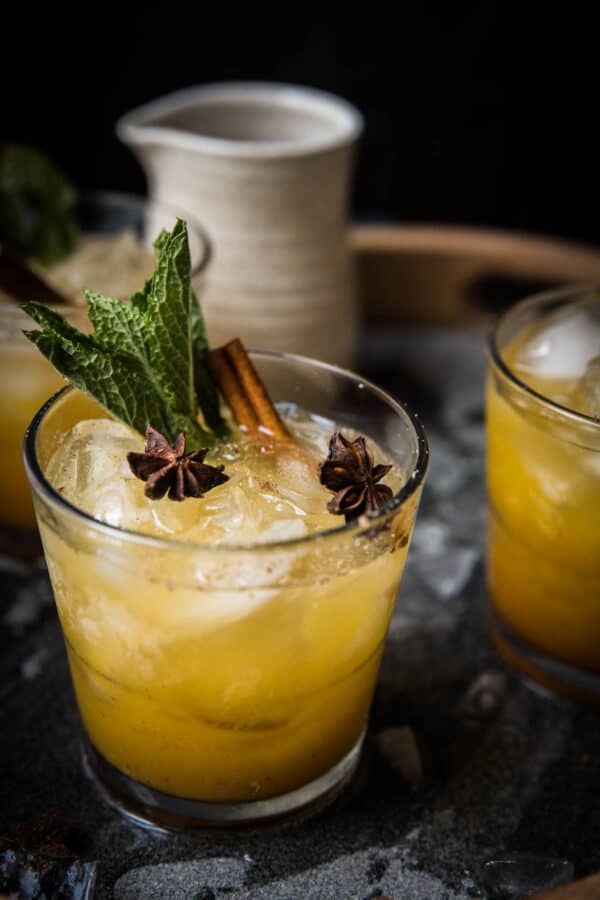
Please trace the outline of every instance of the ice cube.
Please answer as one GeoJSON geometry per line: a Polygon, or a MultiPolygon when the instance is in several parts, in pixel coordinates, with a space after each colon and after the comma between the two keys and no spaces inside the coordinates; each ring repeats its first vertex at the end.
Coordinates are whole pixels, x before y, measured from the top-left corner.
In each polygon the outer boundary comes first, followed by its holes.
{"type": "Polygon", "coordinates": [[[200,513],[195,503],[174,503],[165,498],[159,501],[148,501],[144,494],[144,483],[134,476],[129,467],[126,455],[131,451],[141,452],[144,448],[143,438],[123,423],[108,419],[83,420],[74,426],[54,453],[48,465],[47,475],[52,484],[66,499],[96,518],[113,526],[157,535],[180,534],[195,523],[200,513]]]}
{"type": "Polygon", "coordinates": [[[573,864],[567,860],[522,853],[515,853],[502,857],[498,857],[485,863],[483,867],[483,886],[489,897],[495,900],[520,900],[568,883],[572,880],[574,872],[573,864]]]}
{"type": "Polygon", "coordinates": [[[117,482],[132,476],[127,461],[127,452],[132,451],[143,451],[143,440],[125,425],[108,419],[95,419],[78,422],[66,435],[49,462],[47,476],[56,489],[65,497],[95,515],[97,511],[89,505],[99,495],[111,489],[117,482]]]}
{"type": "MultiPolygon", "coordinates": [[[[208,632],[229,625],[244,618],[277,596],[277,590],[264,588],[258,589],[243,588],[238,590],[221,590],[211,589],[204,592],[179,591],[177,603],[169,613],[168,631],[165,635],[165,641],[191,638],[195,639],[208,632]]],[[[214,565],[214,570],[208,574],[212,583],[218,578],[217,565],[214,565]]]]}
{"type": "Polygon", "coordinates": [[[252,495],[246,488],[245,479],[239,477],[240,472],[234,472],[225,492],[213,492],[203,501],[203,513],[193,534],[189,536],[192,540],[207,541],[227,540],[232,543],[242,543],[246,537],[257,533],[260,529],[264,513],[262,506],[259,502],[252,502],[252,495]]]}
{"type": "Polygon", "coordinates": [[[431,469],[428,479],[428,489],[438,498],[455,496],[471,475],[472,466],[461,449],[456,447],[439,433],[430,430],[428,434],[432,455],[435,460],[435,465],[431,469]]]}
{"type": "Polygon", "coordinates": [[[592,417],[600,418],[600,355],[596,355],[588,364],[585,373],[578,383],[573,396],[573,405],[577,411],[592,417]]]}
{"type": "MultiPolygon", "coordinates": [[[[315,414],[309,414],[294,405],[290,404],[284,416],[286,423],[296,438],[310,448],[314,454],[316,459],[324,459],[327,455],[331,435],[336,429],[336,423],[331,419],[315,414]],[[288,411],[291,406],[296,407],[293,415],[288,411]]],[[[285,405],[278,404],[278,408],[285,405]]]]}
{"type": "Polygon", "coordinates": [[[583,302],[575,307],[560,311],[552,316],[544,327],[540,328],[531,340],[526,341],[518,353],[515,361],[517,368],[528,374],[543,378],[562,379],[579,378],[584,375],[588,362],[599,353],[600,345],[600,316],[598,312],[598,300],[595,307],[589,302],[583,302]]]}
{"type": "Polygon", "coordinates": [[[480,556],[480,550],[466,544],[457,536],[453,527],[445,523],[422,517],[416,524],[412,546],[412,565],[418,572],[420,577],[441,600],[449,600],[459,595],[469,582],[480,556]]]}
{"type": "Polygon", "coordinates": [[[83,237],[76,253],[70,256],[65,261],[51,267],[44,275],[51,284],[71,297],[75,303],[83,303],[83,289],[92,286],[103,294],[124,299],[128,297],[152,274],[155,263],[151,248],[144,247],[133,230],[127,229],[114,236],[98,235],[87,235],[83,237]]]}
{"type": "Polygon", "coordinates": [[[276,488],[277,493],[301,513],[322,513],[330,497],[328,491],[319,483],[319,460],[290,451],[281,451],[276,459],[277,471],[276,488]]]}
{"type": "Polygon", "coordinates": [[[303,520],[298,517],[293,519],[279,519],[270,523],[266,528],[262,529],[258,537],[258,542],[263,543],[280,542],[296,540],[305,536],[307,532],[307,527],[303,520]]]}

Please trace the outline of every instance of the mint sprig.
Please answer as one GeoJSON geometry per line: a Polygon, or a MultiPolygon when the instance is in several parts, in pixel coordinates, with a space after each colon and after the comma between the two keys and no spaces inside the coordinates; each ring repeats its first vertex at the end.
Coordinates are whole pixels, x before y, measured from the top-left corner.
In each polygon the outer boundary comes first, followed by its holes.
{"type": "Polygon", "coordinates": [[[21,257],[34,258],[46,263],[58,261],[73,252],[76,248],[80,234],[76,213],[77,194],[73,185],[58,168],[39,150],[28,146],[9,143],[0,147],[0,242],[6,250],[21,257]]]}
{"type": "Polygon", "coordinates": [[[143,289],[132,297],[130,304],[89,291],[85,292],[89,317],[94,329],[93,335],[86,335],[67,323],[61,316],[42,304],[31,302],[22,307],[41,327],[41,331],[26,331],[26,335],[67,379],[84,392],[93,397],[112,414],[143,434],[149,423],[173,442],[180,431],[184,431],[189,449],[205,448],[214,441],[215,434],[223,435],[227,429],[220,415],[216,389],[209,377],[205,362],[208,345],[200,309],[191,287],[191,266],[186,223],[178,219],[171,233],[163,232],[155,244],[158,258],[156,270],[143,289]],[[208,428],[197,422],[199,407],[208,428]]]}

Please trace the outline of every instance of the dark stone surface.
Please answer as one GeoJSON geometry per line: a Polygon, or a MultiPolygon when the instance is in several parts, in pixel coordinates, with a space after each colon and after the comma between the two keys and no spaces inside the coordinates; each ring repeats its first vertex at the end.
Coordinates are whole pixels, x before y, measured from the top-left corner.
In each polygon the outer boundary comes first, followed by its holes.
{"type": "Polygon", "coordinates": [[[53,812],[81,826],[85,840],[83,858],[98,861],[97,898],[136,898],[267,898],[271,900],[394,897],[398,900],[458,900],[483,896],[483,865],[489,860],[524,853],[571,860],[579,877],[600,868],[600,720],[596,712],[538,694],[519,682],[505,667],[487,640],[484,625],[485,593],[482,571],[484,509],[482,389],[483,345],[480,336],[433,334],[373,335],[364,348],[362,370],[421,410],[432,442],[432,466],[378,684],[362,765],[350,788],[329,810],[303,824],[261,832],[194,836],[149,834],[127,823],[103,802],[80,765],[77,716],[61,637],[43,564],[0,560],[3,590],[0,611],[0,833],[11,823],[32,824],[41,814],[53,812]],[[410,788],[401,775],[407,757],[413,761],[415,745],[421,755],[422,775],[410,788]]]}

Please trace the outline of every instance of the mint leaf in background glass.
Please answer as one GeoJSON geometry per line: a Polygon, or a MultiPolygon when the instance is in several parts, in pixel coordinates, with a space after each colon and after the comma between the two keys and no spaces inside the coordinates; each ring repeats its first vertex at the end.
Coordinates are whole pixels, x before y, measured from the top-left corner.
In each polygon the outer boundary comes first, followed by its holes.
{"type": "MultiPolygon", "coordinates": [[[[185,221],[177,220],[173,230],[159,241],[157,269],[142,291],[133,296],[130,305],[89,291],[85,292],[89,316],[95,332],[90,336],[79,332],[53,311],[38,303],[25,304],[24,309],[42,327],[42,331],[25,332],[30,338],[64,376],[84,392],[90,394],[110,412],[143,434],[149,423],[173,442],[179,431],[185,431],[189,449],[206,448],[214,439],[214,435],[198,424],[194,338],[206,341],[198,334],[199,308],[191,290],[191,265],[185,221]]],[[[200,378],[207,407],[201,407],[206,423],[215,422],[214,433],[223,434],[216,390],[207,372],[202,372],[200,378]]]]}
{"type": "Polygon", "coordinates": [[[75,211],[77,196],[75,188],[57,167],[39,151],[31,147],[10,143],[0,146],[0,242],[4,249],[20,257],[35,258],[45,263],[55,262],[72,253],[77,247],[80,232],[75,211]]]}

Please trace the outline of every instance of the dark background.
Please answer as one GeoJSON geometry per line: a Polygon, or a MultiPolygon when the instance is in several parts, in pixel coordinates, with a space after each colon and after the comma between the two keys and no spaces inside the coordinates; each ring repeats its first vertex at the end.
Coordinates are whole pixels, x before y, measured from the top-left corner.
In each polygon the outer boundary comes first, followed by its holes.
{"type": "Polygon", "coordinates": [[[321,87],[350,99],[366,115],[367,127],[360,152],[353,206],[355,218],[467,223],[531,230],[600,244],[600,149],[598,138],[600,56],[594,20],[576,4],[562,4],[554,10],[538,4],[446,4],[445,11],[434,15],[429,5],[364,4],[355,12],[282,3],[274,13],[251,5],[231,4],[215,7],[179,5],[115,9],[104,7],[75,8],[67,24],[58,23],[53,10],[13,12],[3,29],[1,138],[36,144],[54,158],[80,186],[144,191],[142,171],[113,134],[117,116],[145,101],[190,84],[229,79],[279,80],[321,87]],[[134,22],[123,21],[125,13],[136,14],[134,22]]]}

